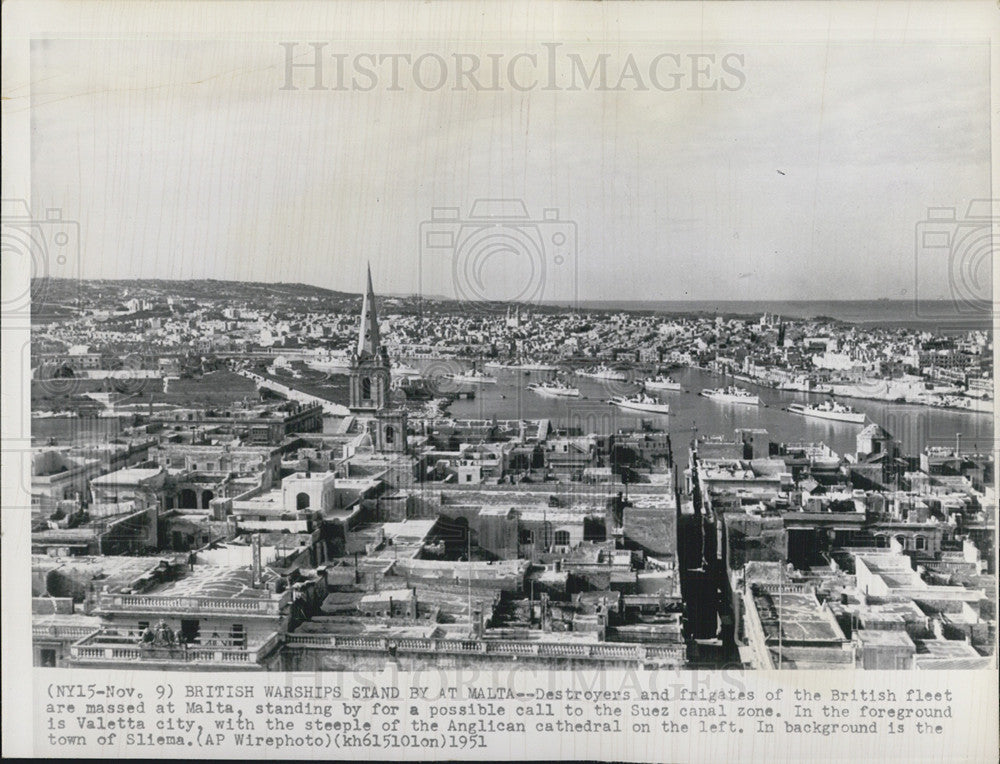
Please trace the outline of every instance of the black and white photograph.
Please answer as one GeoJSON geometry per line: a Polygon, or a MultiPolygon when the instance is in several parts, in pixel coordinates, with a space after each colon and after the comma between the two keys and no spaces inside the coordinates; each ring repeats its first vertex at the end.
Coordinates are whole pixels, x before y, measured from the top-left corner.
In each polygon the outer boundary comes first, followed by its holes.
{"type": "Polygon", "coordinates": [[[177,2],[4,4],[3,336],[4,748],[44,757],[484,759],[588,759],[632,761],[991,760],[997,749],[997,518],[994,267],[1000,210],[993,189],[996,3],[177,2]]]}

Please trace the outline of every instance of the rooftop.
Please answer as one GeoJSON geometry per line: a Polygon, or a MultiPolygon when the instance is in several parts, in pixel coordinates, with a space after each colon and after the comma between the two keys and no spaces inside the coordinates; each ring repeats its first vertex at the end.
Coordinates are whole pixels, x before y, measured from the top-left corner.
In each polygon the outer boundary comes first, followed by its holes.
{"type": "Polygon", "coordinates": [[[929,640],[919,640],[915,642],[919,656],[930,658],[980,658],[979,653],[970,645],[964,641],[958,640],[933,639],[929,640]]]}
{"type": "Polygon", "coordinates": [[[859,629],[854,632],[855,638],[864,646],[893,647],[900,647],[913,648],[915,647],[913,642],[905,631],[897,630],[865,629],[859,629]]]}
{"type": "Polygon", "coordinates": [[[438,521],[435,519],[410,519],[400,522],[387,522],[382,525],[385,537],[394,541],[407,542],[405,541],[418,542],[423,541],[430,533],[438,521]]]}
{"type": "Polygon", "coordinates": [[[827,642],[840,643],[847,640],[831,613],[820,606],[812,593],[784,590],[771,592],[756,587],[753,596],[767,640],[782,640],[788,642],[827,642]]]}
{"type": "Polygon", "coordinates": [[[91,484],[95,486],[138,484],[155,478],[163,472],[163,469],[159,467],[153,468],[138,468],[132,467],[119,470],[92,479],[91,484]]]}
{"type": "MultiPolygon", "coordinates": [[[[266,588],[253,588],[252,583],[252,569],[248,566],[198,565],[179,579],[165,582],[143,592],[145,596],[154,595],[160,597],[185,597],[223,599],[270,599],[274,594],[266,588]]],[[[270,572],[265,572],[265,576],[271,576],[270,572]]]]}
{"type": "Polygon", "coordinates": [[[366,604],[410,601],[414,598],[414,593],[412,589],[391,589],[374,592],[363,595],[360,599],[360,604],[366,604]]]}

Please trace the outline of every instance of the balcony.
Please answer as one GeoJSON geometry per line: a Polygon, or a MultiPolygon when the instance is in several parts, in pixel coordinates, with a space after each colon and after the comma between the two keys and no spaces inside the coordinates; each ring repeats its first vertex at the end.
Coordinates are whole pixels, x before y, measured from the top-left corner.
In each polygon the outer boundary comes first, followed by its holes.
{"type": "Polygon", "coordinates": [[[220,598],[107,593],[101,594],[99,600],[99,610],[103,613],[170,614],[237,615],[248,617],[278,617],[283,607],[290,601],[291,591],[287,590],[281,594],[270,598],[220,598]]]}
{"type": "Polygon", "coordinates": [[[167,646],[138,644],[135,638],[97,629],[70,646],[70,662],[77,665],[96,666],[120,666],[127,663],[130,667],[149,668],[186,666],[192,669],[217,670],[233,669],[248,670],[261,669],[259,661],[280,646],[281,636],[278,631],[272,632],[260,645],[242,646],[229,640],[218,640],[216,644],[183,643],[167,646]]]}
{"type": "Polygon", "coordinates": [[[686,654],[684,646],[658,646],[624,643],[602,643],[544,642],[497,640],[465,640],[373,637],[312,634],[287,634],[284,642],[288,648],[398,653],[416,653],[450,655],[473,655],[487,657],[562,659],[597,661],[630,661],[638,663],[682,667],[685,661],[686,654]]]}
{"type": "Polygon", "coordinates": [[[95,627],[92,625],[78,625],[49,624],[45,625],[33,625],[32,630],[32,636],[34,641],[77,641],[95,632],[95,627]]]}

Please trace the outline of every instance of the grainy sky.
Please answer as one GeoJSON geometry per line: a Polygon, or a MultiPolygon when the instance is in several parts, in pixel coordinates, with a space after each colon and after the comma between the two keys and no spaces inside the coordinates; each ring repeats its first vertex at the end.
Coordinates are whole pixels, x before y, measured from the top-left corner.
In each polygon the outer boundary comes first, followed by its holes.
{"type": "Polygon", "coordinates": [[[93,278],[202,278],[300,282],[357,292],[370,260],[378,291],[539,299],[848,299],[948,297],[946,252],[918,253],[914,231],[929,207],[960,206],[990,193],[988,50],[983,46],[912,43],[751,44],[629,43],[606,29],[556,50],[557,87],[516,88],[547,77],[546,41],[366,40],[333,41],[320,35],[288,36],[297,64],[313,60],[307,41],[324,40],[324,87],[337,85],[336,61],[345,65],[345,90],[313,90],[315,70],[298,68],[286,90],[286,54],[278,39],[251,42],[41,41],[32,45],[32,205],[35,210],[56,206],[81,223],[81,274],[93,278]],[[503,229],[512,248],[478,249],[463,237],[481,231],[482,223],[462,226],[477,198],[523,199],[530,221],[503,229]],[[455,89],[455,52],[479,57],[482,80],[494,55],[502,73],[496,90],[455,89]],[[456,234],[452,248],[422,249],[421,226],[435,206],[460,207],[458,220],[438,227],[456,234]],[[394,91],[390,61],[374,68],[364,54],[441,55],[447,83],[437,88],[436,58],[417,73],[403,60],[394,91]],[[605,55],[609,87],[570,87],[578,72],[568,54],[576,54],[589,71],[605,55]],[[656,88],[649,81],[650,62],[664,52],[659,74],[678,73],[679,89],[656,88]],[[637,75],[612,91],[631,55],[637,75]],[[705,79],[692,73],[691,53],[704,53],[705,79]],[[572,225],[538,222],[549,207],[572,225]],[[557,253],[550,234],[567,236],[557,253]],[[717,83],[715,90],[692,90],[697,83],[717,83]],[[538,243],[537,261],[524,253],[538,243]]]}

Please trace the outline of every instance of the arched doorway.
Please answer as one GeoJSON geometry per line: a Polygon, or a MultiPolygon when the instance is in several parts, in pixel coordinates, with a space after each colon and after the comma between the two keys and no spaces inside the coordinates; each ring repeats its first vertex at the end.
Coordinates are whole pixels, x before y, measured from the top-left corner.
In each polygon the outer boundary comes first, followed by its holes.
{"type": "Polygon", "coordinates": [[[213,491],[207,489],[202,492],[202,508],[206,509],[210,507],[210,502],[214,499],[214,495],[213,491]]]}
{"type": "Polygon", "coordinates": [[[197,494],[195,490],[190,488],[185,488],[180,491],[178,497],[178,508],[183,509],[198,509],[197,498],[197,494]]]}
{"type": "Polygon", "coordinates": [[[310,507],[311,499],[309,494],[305,492],[299,492],[296,497],[296,506],[297,510],[304,510],[310,507]]]}

